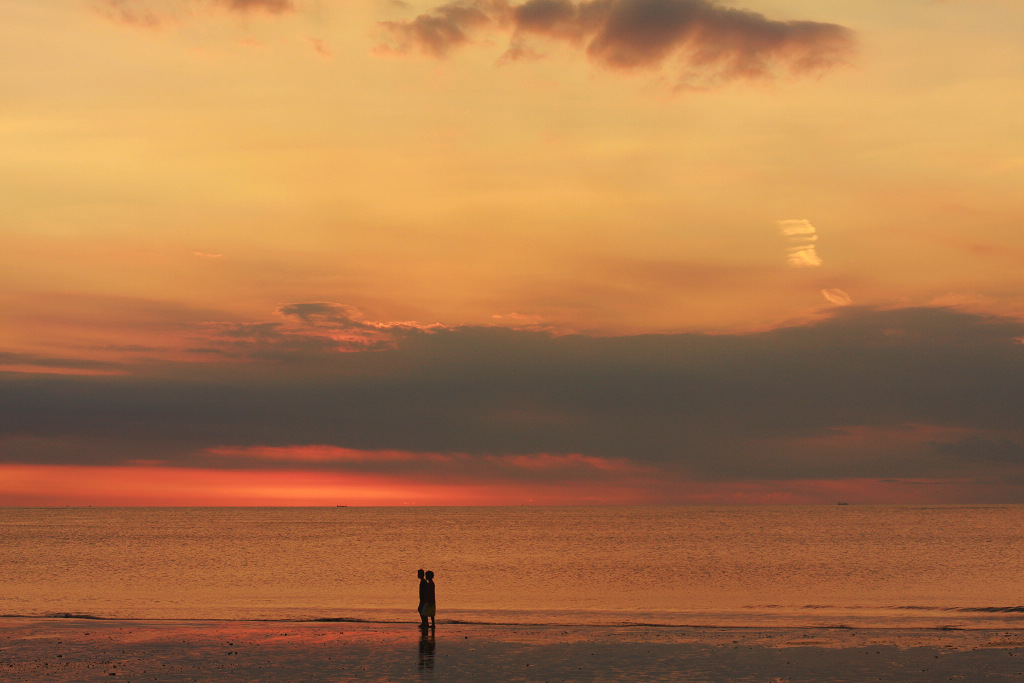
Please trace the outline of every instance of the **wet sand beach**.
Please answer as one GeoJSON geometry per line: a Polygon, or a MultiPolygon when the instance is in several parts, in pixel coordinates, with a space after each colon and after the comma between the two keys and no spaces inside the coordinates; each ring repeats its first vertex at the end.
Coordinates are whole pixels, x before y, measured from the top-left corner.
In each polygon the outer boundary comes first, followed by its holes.
{"type": "Polygon", "coordinates": [[[332,622],[180,621],[134,621],[63,618],[4,618],[0,623],[0,678],[11,681],[139,681],[246,680],[400,681],[409,680],[466,681],[495,680],[522,681],[1012,681],[1024,679],[1024,632],[1013,630],[945,630],[820,628],[778,629],[740,629],[634,626],[610,627],[439,624],[435,634],[424,637],[417,625],[332,622]]]}

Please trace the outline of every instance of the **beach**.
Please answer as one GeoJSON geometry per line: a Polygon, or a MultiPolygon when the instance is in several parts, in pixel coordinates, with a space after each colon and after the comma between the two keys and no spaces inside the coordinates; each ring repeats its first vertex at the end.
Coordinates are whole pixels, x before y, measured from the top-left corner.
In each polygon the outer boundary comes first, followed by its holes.
{"type": "Polygon", "coordinates": [[[0,617],[0,680],[5,681],[629,681],[753,682],[788,681],[1024,681],[1024,607],[1020,603],[1024,507],[641,507],[580,508],[196,508],[0,509],[4,548],[0,617]],[[436,632],[422,638],[416,612],[418,567],[435,571],[439,612],[436,632]]]}
{"type": "Polygon", "coordinates": [[[855,629],[847,628],[756,628],[439,624],[434,634],[424,636],[416,624],[328,622],[120,620],[9,617],[0,621],[0,678],[12,681],[189,681],[193,680],[276,681],[284,680],[365,681],[435,680],[440,681],[852,681],[1011,681],[1024,679],[1024,632],[1012,630],[855,629]]]}

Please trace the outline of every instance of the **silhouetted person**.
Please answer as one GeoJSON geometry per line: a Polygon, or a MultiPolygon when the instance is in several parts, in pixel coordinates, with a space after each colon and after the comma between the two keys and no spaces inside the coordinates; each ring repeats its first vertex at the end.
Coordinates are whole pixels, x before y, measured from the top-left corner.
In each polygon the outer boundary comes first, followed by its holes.
{"type": "Polygon", "coordinates": [[[419,569],[417,573],[419,580],[419,602],[417,610],[421,618],[421,627],[425,629],[428,627],[428,619],[425,613],[425,609],[428,583],[425,577],[424,569],[419,569]]]}
{"type": "Polygon", "coordinates": [[[436,605],[435,585],[433,580],[434,574],[432,571],[425,571],[426,588],[424,595],[424,604],[423,611],[424,623],[429,616],[430,628],[433,629],[435,625],[436,605]]]}

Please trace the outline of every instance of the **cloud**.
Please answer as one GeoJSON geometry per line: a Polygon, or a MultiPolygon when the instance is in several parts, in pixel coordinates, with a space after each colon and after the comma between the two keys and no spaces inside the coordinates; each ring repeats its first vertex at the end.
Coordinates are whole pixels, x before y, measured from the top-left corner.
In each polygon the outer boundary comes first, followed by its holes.
{"type": "Polygon", "coordinates": [[[807,267],[816,267],[821,266],[822,262],[816,251],[814,245],[802,245],[804,246],[790,248],[787,259],[787,264],[792,267],[800,268],[807,267]]]}
{"type": "Polygon", "coordinates": [[[217,11],[240,14],[259,12],[275,15],[293,12],[298,8],[293,0],[97,0],[99,10],[103,15],[116,22],[144,28],[156,28],[168,23],[176,22],[201,11],[217,11]]]}
{"type": "Polygon", "coordinates": [[[787,265],[796,268],[817,267],[823,264],[816,250],[815,243],[818,238],[815,227],[806,219],[788,219],[778,221],[780,232],[787,237],[791,246],[787,248],[787,265]]]}
{"type": "MultiPolygon", "coordinates": [[[[342,457],[349,451],[459,455],[456,471],[499,472],[510,477],[614,474],[623,463],[697,481],[865,478],[964,479],[1024,474],[1024,322],[936,308],[881,310],[852,306],[836,308],[818,322],[756,333],[724,335],[681,334],[599,337],[496,327],[378,328],[337,303],[286,306],[291,320],[220,329],[222,347],[246,362],[165,363],[137,368],[118,376],[6,375],[0,386],[0,460],[12,463],[119,465],[137,459],[161,459],[171,466],[224,467],[226,458],[214,449],[233,449],[249,467],[298,454],[296,465],[309,469],[367,468],[366,458],[342,457]],[[343,346],[330,331],[388,334],[386,343],[343,346]]],[[[395,458],[371,465],[379,473],[430,469],[428,460],[395,458]]]]}
{"type": "Polygon", "coordinates": [[[830,288],[832,289],[822,289],[821,292],[825,299],[831,303],[840,306],[847,306],[852,304],[852,298],[846,292],[840,289],[830,288]]]}
{"type": "Polygon", "coordinates": [[[503,314],[493,314],[491,317],[495,325],[514,327],[525,329],[555,331],[549,325],[545,324],[545,320],[544,316],[536,314],[527,314],[514,312],[503,314]]]}
{"type": "Polygon", "coordinates": [[[309,43],[316,54],[325,59],[330,59],[333,57],[333,53],[329,44],[324,39],[312,38],[308,38],[309,43]]]}
{"type": "Polygon", "coordinates": [[[256,360],[283,363],[322,363],[336,353],[377,350],[394,347],[407,335],[444,328],[439,323],[427,324],[411,321],[368,321],[356,307],[332,302],[285,303],[275,311],[284,321],[253,323],[219,322],[204,323],[202,332],[193,335],[191,353],[203,355],[216,355],[241,361],[256,360]]]}
{"type": "Polygon", "coordinates": [[[326,445],[313,444],[281,447],[216,447],[206,451],[211,455],[234,461],[235,465],[258,469],[272,466],[309,467],[359,473],[386,473],[398,470],[407,475],[413,473],[439,481],[499,476],[505,480],[548,480],[552,478],[605,479],[628,473],[639,474],[652,470],[634,464],[625,459],[588,456],[576,453],[560,454],[539,453],[519,454],[491,454],[439,453],[391,450],[359,450],[326,445]]]}
{"type": "Polygon", "coordinates": [[[209,449],[210,454],[234,459],[251,460],[263,460],[290,464],[306,462],[321,463],[342,463],[349,466],[374,466],[378,467],[398,461],[411,461],[419,459],[430,460],[445,460],[448,456],[395,451],[363,451],[327,445],[312,444],[293,447],[220,447],[209,449]]]}
{"type": "Polygon", "coordinates": [[[263,11],[275,14],[296,10],[295,3],[291,0],[213,0],[215,4],[221,5],[232,11],[244,12],[253,11],[263,11]]]}
{"type": "Polygon", "coordinates": [[[510,5],[504,0],[474,0],[443,5],[409,20],[381,22],[386,36],[385,48],[398,54],[418,50],[432,57],[443,57],[454,49],[472,42],[478,33],[499,30],[512,34],[503,62],[539,54],[528,45],[535,39],[558,41],[574,46],[599,65],[618,70],[655,69],[671,63],[681,86],[704,87],[731,80],[772,78],[783,72],[801,74],[821,72],[850,59],[854,43],[852,30],[834,24],[805,21],[777,21],[753,12],[721,6],[712,0],[593,0],[576,4],[568,0],[531,0],[519,5],[510,5]]]}
{"type": "Polygon", "coordinates": [[[1024,462],[1024,442],[1011,440],[1004,437],[989,437],[974,435],[955,441],[949,442],[936,442],[934,445],[937,452],[954,456],[972,462],[989,460],[1019,463],[1024,462]]]}
{"type": "Polygon", "coordinates": [[[355,307],[350,305],[328,302],[311,302],[286,304],[279,306],[276,312],[283,316],[296,319],[306,324],[316,326],[329,326],[344,329],[367,329],[374,326],[358,321],[362,316],[361,312],[355,307]]]}
{"type": "Polygon", "coordinates": [[[100,11],[110,19],[120,23],[134,26],[152,28],[159,26],[165,19],[156,11],[150,8],[144,3],[131,0],[103,0],[99,7],[100,11]]]}
{"type": "Polygon", "coordinates": [[[789,219],[779,221],[779,225],[781,233],[788,237],[794,237],[802,239],[812,240],[816,240],[816,230],[812,224],[806,219],[789,219]]]}
{"type": "Polygon", "coordinates": [[[380,23],[394,41],[390,47],[393,51],[404,53],[416,48],[433,57],[445,57],[452,48],[471,42],[469,33],[475,29],[503,22],[503,17],[507,9],[503,2],[484,2],[479,0],[472,4],[450,4],[439,7],[428,14],[422,14],[409,21],[385,22],[380,23]]]}
{"type": "Polygon", "coordinates": [[[329,302],[314,302],[312,303],[297,303],[282,305],[276,310],[280,315],[297,320],[313,328],[351,331],[358,330],[370,333],[390,332],[396,334],[445,328],[441,323],[422,323],[415,321],[368,321],[358,308],[344,304],[329,302]]]}

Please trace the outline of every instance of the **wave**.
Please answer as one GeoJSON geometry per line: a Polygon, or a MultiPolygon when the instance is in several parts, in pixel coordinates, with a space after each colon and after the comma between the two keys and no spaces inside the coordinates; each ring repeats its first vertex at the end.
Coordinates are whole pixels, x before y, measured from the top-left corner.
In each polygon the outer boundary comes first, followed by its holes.
{"type": "Polygon", "coordinates": [[[915,611],[936,611],[966,613],[998,613],[1003,614],[1024,613],[1024,606],[1000,606],[978,607],[947,607],[925,606],[896,606],[891,609],[915,611]]]}
{"type": "MultiPolygon", "coordinates": [[[[903,605],[835,605],[809,604],[794,608],[798,610],[831,610],[860,612],[869,610],[880,611],[890,610],[907,611],[932,612],[982,613],[1004,614],[1024,613],[1024,606],[997,606],[975,607],[949,606],[903,605]]],[[[751,605],[744,608],[753,612],[761,610],[776,611],[795,609],[789,606],[774,604],[766,605],[751,605]]]]}
{"type": "Polygon", "coordinates": [[[971,614],[969,613],[986,614],[1007,614],[1024,613],[1024,606],[988,606],[984,607],[934,606],[921,606],[912,605],[908,606],[896,606],[881,609],[891,609],[907,611],[951,612],[971,614]]]}

